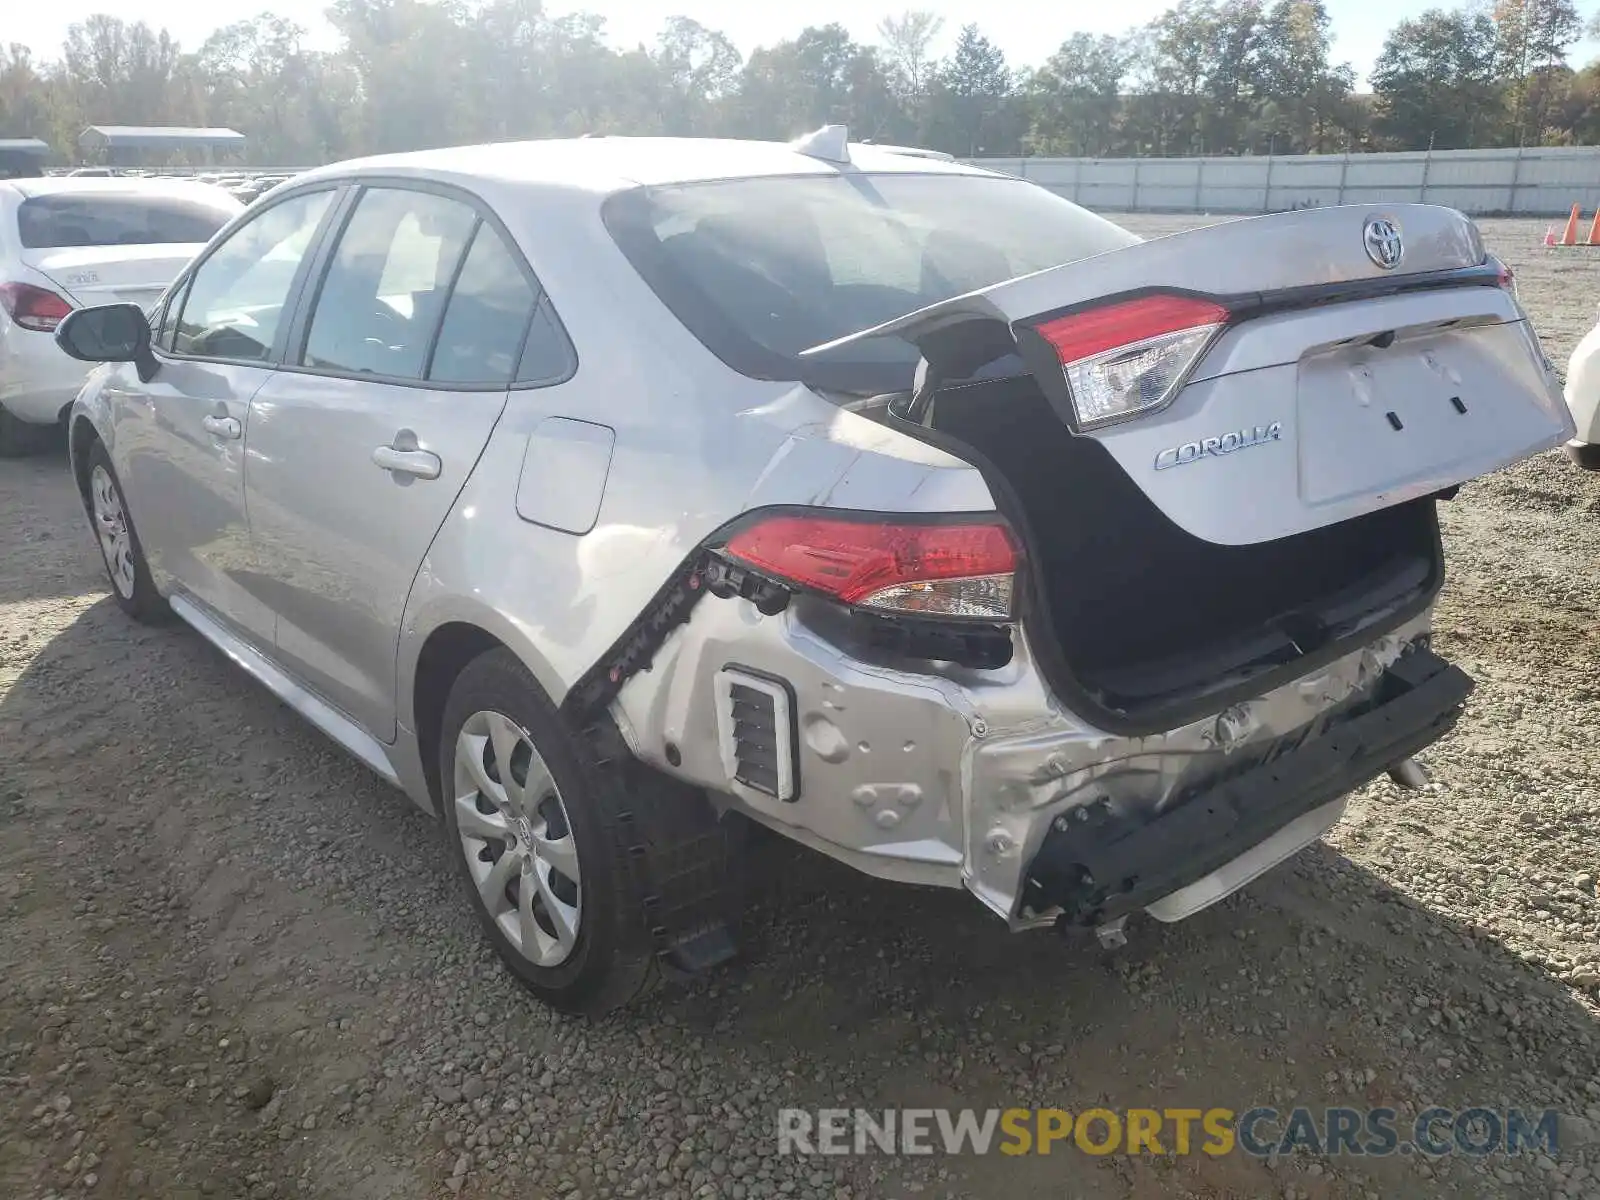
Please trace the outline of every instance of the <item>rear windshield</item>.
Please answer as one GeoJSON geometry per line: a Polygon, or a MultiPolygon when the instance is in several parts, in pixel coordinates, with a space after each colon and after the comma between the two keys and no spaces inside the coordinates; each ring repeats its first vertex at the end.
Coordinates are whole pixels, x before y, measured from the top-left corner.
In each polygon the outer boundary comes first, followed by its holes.
{"type": "Polygon", "coordinates": [[[966,292],[1133,243],[1135,235],[1027,181],[981,176],[897,173],[751,179],[631,190],[608,200],[604,218],[616,242],[664,303],[719,358],[742,373],[760,378],[802,380],[826,388],[861,394],[909,388],[919,352],[898,338],[873,339],[820,358],[800,360],[797,352],[966,292]]]}
{"type": "Polygon", "coordinates": [[[233,212],[203,200],[167,195],[141,195],[128,192],[37,195],[22,202],[17,215],[21,246],[28,249],[46,249],[149,244],[204,243],[233,216],[233,212]]]}

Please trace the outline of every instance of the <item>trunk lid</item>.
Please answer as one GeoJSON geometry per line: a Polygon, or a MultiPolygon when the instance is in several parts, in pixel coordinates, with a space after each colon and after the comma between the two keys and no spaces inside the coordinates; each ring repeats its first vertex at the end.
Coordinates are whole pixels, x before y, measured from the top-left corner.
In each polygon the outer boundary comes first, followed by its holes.
{"type": "Polygon", "coordinates": [[[897,336],[916,343],[933,367],[952,380],[1018,350],[1063,422],[1077,429],[1074,405],[1056,352],[1035,330],[1039,325],[1156,292],[1214,299],[1232,314],[1159,407],[1080,434],[1100,442],[1152,502],[1179,527],[1214,544],[1251,544],[1316,529],[1443,489],[1562,443],[1572,433],[1555,375],[1512,292],[1500,285],[1473,222],[1455,210],[1423,205],[1361,205],[1302,211],[1228,222],[1138,244],[971,292],[804,353],[811,357],[868,337],[897,336]]]}
{"type": "Polygon", "coordinates": [[[114,303],[135,303],[148,310],[177,275],[203,247],[203,243],[168,243],[144,245],[121,245],[21,251],[22,261],[57,284],[77,304],[84,307],[114,303]]]}

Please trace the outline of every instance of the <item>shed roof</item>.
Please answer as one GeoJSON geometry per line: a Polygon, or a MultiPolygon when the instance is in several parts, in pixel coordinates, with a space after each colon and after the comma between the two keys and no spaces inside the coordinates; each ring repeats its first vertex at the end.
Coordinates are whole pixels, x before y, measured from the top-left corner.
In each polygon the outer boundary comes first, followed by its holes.
{"type": "Polygon", "coordinates": [[[78,137],[80,142],[127,148],[150,147],[172,147],[188,145],[233,145],[243,143],[246,139],[242,133],[227,128],[159,127],[91,125],[78,137]]]}

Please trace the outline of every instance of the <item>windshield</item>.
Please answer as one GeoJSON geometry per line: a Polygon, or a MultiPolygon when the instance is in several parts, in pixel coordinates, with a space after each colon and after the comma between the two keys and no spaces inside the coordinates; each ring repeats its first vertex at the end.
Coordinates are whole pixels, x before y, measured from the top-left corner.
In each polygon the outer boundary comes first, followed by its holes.
{"type": "Polygon", "coordinates": [[[632,263],[668,307],[712,352],[735,369],[758,378],[804,380],[820,387],[863,394],[909,388],[919,353],[899,338],[874,339],[813,360],[799,360],[800,351],[982,287],[1134,243],[1135,235],[1027,181],[985,176],[892,173],[814,177],[773,177],[633,190],[613,197],[605,207],[606,226],[632,263]]]}
{"type": "Polygon", "coordinates": [[[123,245],[205,243],[238,211],[202,199],[155,194],[97,192],[48,194],[28,198],[18,208],[17,217],[21,247],[28,249],[55,249],[123,245]]]}

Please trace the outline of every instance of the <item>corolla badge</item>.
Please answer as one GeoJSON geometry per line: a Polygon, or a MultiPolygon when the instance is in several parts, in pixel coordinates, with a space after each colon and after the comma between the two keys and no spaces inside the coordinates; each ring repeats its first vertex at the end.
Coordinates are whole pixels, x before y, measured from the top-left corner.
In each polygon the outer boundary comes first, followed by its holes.
{"type": "Polygon", "coordinates": [[[1387,217],[1371,217],[1366,221],[1363,236],[1366,252],[1375,265],[1387,270],[1396,267],[1403,257],[1404,247],[1400,229],[1395,221],[1387,217]]]}
{"type": "Polygon", "coordinates": [[[1161,470],[1198,461],[1205,457],[1227,455],[1239,450],[1281,440],[1282,422],[1276,421],[1266,425],[1258,425],[1205,438],[1162,450],[1155,458],[1154,469],[1161,470]]]}

